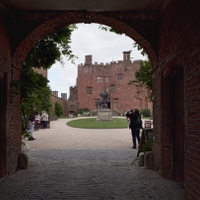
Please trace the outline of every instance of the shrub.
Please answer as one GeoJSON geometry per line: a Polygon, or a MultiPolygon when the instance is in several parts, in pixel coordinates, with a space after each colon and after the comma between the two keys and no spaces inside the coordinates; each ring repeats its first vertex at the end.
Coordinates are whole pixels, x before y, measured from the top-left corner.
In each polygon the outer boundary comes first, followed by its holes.
{"type": "Polygon", "coordinates": [[[149,108],[145,108],[140,110],[140,114],[144,116],[142,117],[150,117],[150,109],[149,108]]]}
{"type": "Polygon", "coordinates": [[[77,112],[77,116],[79,114],[85,116],[89,116],[90,114],[90,110],[87,108],[80,108],[77,112]]]}
{"type": "Polygon", "coordinates": [[[56,116],[61,117],[59,116],[63,115],[63,108],[61,104],[57,102],[55,104],[55,112],[56,116]]]}
{"type": "Polygon", "coordinates": [[[142,144],[141,151],[145,153],[148,151],[152,151],[152,147],[153,141],[151,140],[144,140],[146,141],[142,144]]]}

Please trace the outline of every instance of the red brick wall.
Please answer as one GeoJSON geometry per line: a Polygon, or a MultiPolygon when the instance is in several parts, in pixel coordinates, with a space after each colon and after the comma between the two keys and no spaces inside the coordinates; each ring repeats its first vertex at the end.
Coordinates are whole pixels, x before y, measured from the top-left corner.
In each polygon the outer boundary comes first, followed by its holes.
{"type": "Polygon", "coordinates": [[[70,90],[69,99],[67,100],[71,101],[75,101],[73,102],[78,101],[78,94],[77,90],[78,92],[77,86],[72,87],[71,85],[70,90]]]}
{"type": "Polygon", "coordinates": [[[128,85],[128,81],[135,79],[135,73],[139,68],[139,60],[132,63],[129,59],[128,61],[123,61],[113,62],[109,64],[87,64],[78,66],[78,75],[77,84],[78,92],[79,108],[88,108],[93,112],[96,108],[95,103],[95,99],[101,99],[100,94],[105,88],[109,89],[110,98],[111,102],[111,109],[116,109],[122,113],[123,113],[133,107],[146,108],[149,106],[148,100],[146,94],[146,89],[144,88],[137,87],[134,85],[128,85]],[[92,94],[87,94],[87,87],[92,87],[92,94]],[[122,80],[118,80],[118,75],[123,75],[122,80]],[[102,78],[102,82],[98,82],[98,77],[102,78]],[[112,88],[114,85],[115,91],[113,92],[112,88]],[[137,93],[138,89],[140,92],[139,94],[137,93]],[[105,80],[108,79],[108,82],[105,80]],[[118,101],[118,103],[115,102],[118,101]]]}
{"type": "Polygon", "coordinates": [[[199,55],[200,51],[200,26],[199,11],[200,5],[199,1],[173,1],[162,17],[161,21],[159,45],[159,68],[155,69],[153,78],[154,100],[154,133],[155,139],[154,143],[155,163],[156,167],[160,169],[164,172],[165,177],[169,177],[173,178],[172,148],[172,141],[170,115],[171,111],[169,103],[163,99],[167,98],[170,93],[170,76],[175,72],[178,67],[182,67],[184,71],[184,125],[185,131],[179,134],[184,134],[184,167],[184,185],[187,199],[200,199],[200,149],[200,98],[199,100],[200,92],[200,59],[199,55]]]}
{"type": "Polygon", "coordinates": [[[19,152],[21,148],[21,124],[20,119],[21,121],[20,101],[19,96],[12,93],[14,88],[10,87],[13,80],[18,80],[20,75],[20,69],[12,67],[10,40],[8,36],[8,30],[6,29],[7,25],[6,23],[9,23],[4,15],[0,12],[0,19],[1,17],[0,24],[0,79],[2,80],[5,87],[4,89],[6,93],[2,98],[4,99],[3,103],[0,107],[1,107],[0,116],[1,121],[0,132],[0,167],[1,173],[0,171],[0,176],[4,176],[12,173],[16,170],[17,164],[17,157],[19,152]]]}
{"type": "Polygon", "coordinates": [[[67,93],[61,93],[61,97],[62,98],[58,97],[58,91],[52,91],[51,100],[52,108],[52,112],[51,110],[52,114],[53,114],[55,110],[55,104],[56,102],[60,103],[63,107],[64,111],[64,116],[69,116],[69,113],[70,111],[77,112],[77,111],[79,107],[77,96],[77,90],[76,86],[74,87],[70,87],[70,93],[71,95],[67,101],[67,93]]]}
{"type": "Polygon", "coordinates": [[[66,100],[61,98],[57,96],[51,95],[51,99],[52,111],[52,115],[54,113],[55,109],[55,103],[57,102],[61,104],[63,108],[64,114],[62,115],[67,116],[68,111],[67,110],[67,101],[66,100]]]}

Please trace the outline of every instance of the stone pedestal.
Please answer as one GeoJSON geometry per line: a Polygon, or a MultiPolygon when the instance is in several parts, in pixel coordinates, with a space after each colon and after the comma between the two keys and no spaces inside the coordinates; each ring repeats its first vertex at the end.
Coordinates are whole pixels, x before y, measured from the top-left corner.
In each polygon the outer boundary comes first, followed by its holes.
{"type": "Polygon", "coordinates": [[[98,110],[97,113],[97,120],[104,121],[112,121],[112,111],[108,109],[100,109],[102,110],[98,110]]]}

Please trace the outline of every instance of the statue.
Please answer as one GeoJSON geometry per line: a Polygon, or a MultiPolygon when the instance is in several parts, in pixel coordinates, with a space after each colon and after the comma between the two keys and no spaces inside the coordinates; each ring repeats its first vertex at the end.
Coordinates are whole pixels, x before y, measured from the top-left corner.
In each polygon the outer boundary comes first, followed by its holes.
{"type": "Polygon", "coordinates": [[[102,92],[101,91],[100,95],[102,99],[101,101],[96,102],[96,107],[99,108],[106,109],[110,109],[110,99],[108,91],[108,88],[107,88],[102,92]]]}

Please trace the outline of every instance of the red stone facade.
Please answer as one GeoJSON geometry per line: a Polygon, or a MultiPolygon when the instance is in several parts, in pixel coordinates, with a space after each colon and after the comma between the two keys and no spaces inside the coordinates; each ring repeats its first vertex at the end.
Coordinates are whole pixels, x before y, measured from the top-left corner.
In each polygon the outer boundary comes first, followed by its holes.
{"type": "Polygon", "coordinates": [[[58,91],[52,91],[51,99],[51,103],[52,107],[51,113],[54,114],[55,108],[55,103],[57,102],[61,104],[63,108],[64,116],[67,116],[68,111],[67,108],[67,93],[61,93],[61,97],[62,98],[58,97],[58,91]]]}
{"type": "Polygon", "coordinates": [[[61,97],[58,97],[58,91],[52,91],[51,99],[51,103],[52,107],[51,113],[54,114],[55,108],[55,103],[57,102],[61,104],[63,108],[64,113],[63,114],[64,116],[68,116],[77,112],[79,108],[79,106],[77,98],[77,90],[76,86],[74,87],[70,87],[70,96],[67,101],[67,93],[61,93],[61,97]]]}
{"type": "Polygon", "coordinates": [[[92,63],[92,56],[88,54],[85,58],[85,63],[83,66],[82,64],[78,66],[78,76],[77,80],[78,96],[79,108],[89,108],[93,112],[96,108],[96,102],[102,99],[100,96],[100,93],[107,89],[110,96],[110,110],[117,110],[121,114],[122,114],[131,108],[136,107],[141,109],[146,108],[150,108],[152,111],[152,103],[149,103],[146,89],[142,87],[128,84],[129,81],[135,79],[135,72],[139,69],[140,65],[140,61],[130,61],[130,52],[123,52],[123,60],[117,62],[113,62],[105,64],[101,63],[92,63]]]}
{"type": "MultiPolygon", "coordinates": [[[[78,99],[77,88],[75,87],[70,87],[70,96],[68,100],[67,99],[67,93],[61,93],[61,97],[58,97],[58,91],[52,91],[51,100],[51,106],[52,104],[51,113],[49,114],[54,115],[55,111],[55,103],[57,102],[61,104],[63,108],[64,113],[63,114],[64,116],[68,116],[70,113],[73,114],[77,111],[79,107],[78,106],[78,99]]],[[[34,71],[38,72],[38,73],[43,75],[44,77],[48,78],[48,70],[41,68],[42,69],[34,68],[34,71]]]]}
{"type": "Polygon", "coordinates": [[[154,138],[153,147],[155,166],[162,176],[175,180],[179,183],[184,186],[186,199],[191,200],[200,200],[200,147],[200,77],[200,36],[200,17],[199,13],[200,1],[176,0],[171,1],[163,0],[161,8],[159,12],[135,12],[131,11],[115,12],[87,12],[87,22],[83,15],[83,11],[39,11],[23,12],[0,8],[0,86],[1,90],[0,113],[0,177],[16,172],[17,158],[21,148],[21,125],[20,98],[12,92],[15,91],[12,82],[20,78],[21,68],[22,63],[30,50],[40,39],[56,30],[60,27],[79,22],[96,23],[108,25],[130,37],[145,49],[149,56],[153,66],[152,76],[153,78],[153,104],[154,138]]]}
{"type": "Polygon", "coordinates": [[[116,62],[112,62],[108,64],[104,64],[92,63],[92,56],[90,55],[85,56],[85,63],[83,66],[82,64],[78,66],[78,70],[77,85],[73,87],[70,87],[70,93],[67,101],[66,94],[61,94],[61,98],[58,97],[58,91],[52,91],[51,101],[52,105],[52,113],[54,113],[54,107],[56,102],[58,102],[63,106],[64,110],[64,115],[67,116],[70,114],[77,112],[79,108],[88,108],[93,113],[96,109],[96,102],[101,100],[100,93],[107,88],[109,92],[110,98],[110,109],[116,111],[119,115],[123,115],[126,111],[133,107],[137,107],[141,109],[148,108],[152,111],[152,103],[150,103],[148,98],[147,91],[144,87],[137,86],[128,84],[129,81],[134,79],[135,73],[140,67],[140,61],[136,61],[132,62],[130,59],[130,52],[123,52],[123,60],[116,62]]]}

